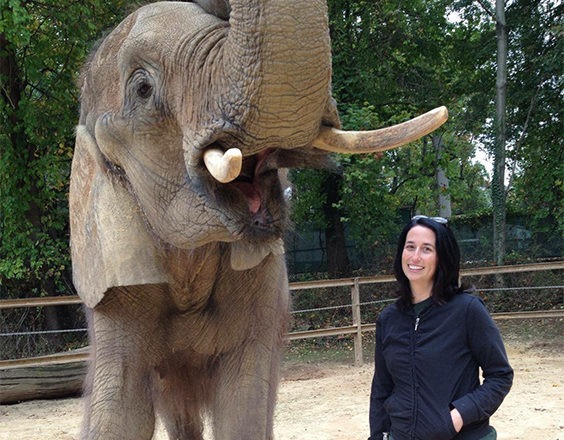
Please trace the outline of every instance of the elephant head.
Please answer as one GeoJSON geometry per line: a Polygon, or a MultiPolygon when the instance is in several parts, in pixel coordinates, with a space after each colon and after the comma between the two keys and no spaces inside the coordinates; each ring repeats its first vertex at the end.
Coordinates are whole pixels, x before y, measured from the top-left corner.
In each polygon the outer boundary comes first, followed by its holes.
{"type": "Polygon", "coordinates": [[[230,242],[232,267],[243,270],[259,263],[268,253],[279,253],[288,217],[279,170],[291,167],[324,166],[328,152],[365,153],[397,147],[431,132],[446,120],[446,109],[440,108],[406,123],[373,132],[342,132],[331,92],[331,51],[325,0],[233,0],[229,5],[226,1],[202,0],[196,3],[160,2],[144,6],[129,16],[101,42],[88,61],[81,77],[81,108],[70,187],[71,244],[75,285],[88,306],[95,306],[110,286],[166,282],[161,249],[194,249],[211,242],[230,242]]]}

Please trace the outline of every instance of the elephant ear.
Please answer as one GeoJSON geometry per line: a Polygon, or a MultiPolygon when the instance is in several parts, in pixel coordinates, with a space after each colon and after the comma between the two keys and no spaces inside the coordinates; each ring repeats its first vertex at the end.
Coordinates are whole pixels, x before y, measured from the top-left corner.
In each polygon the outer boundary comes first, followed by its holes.
{"type": "Polygon", "coordinates": [[[102,300],[106,291],[112,287],[166,282],[166,278],[155,242],[147,228],[140,209],[120,178],[110,172],[99,150],[95,139],[88,131],[86,127],[81,125],[77,129],[76,141],[72,167],[69,197],[73,280],[77,292],[87,306],[93,308],[102,300]]]}

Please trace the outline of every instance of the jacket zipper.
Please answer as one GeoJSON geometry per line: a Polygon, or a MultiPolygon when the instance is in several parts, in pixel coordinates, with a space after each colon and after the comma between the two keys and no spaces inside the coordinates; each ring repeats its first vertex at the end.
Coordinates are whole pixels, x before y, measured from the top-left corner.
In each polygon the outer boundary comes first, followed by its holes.
{"type": "Polygon", "coordinates": [[[414,331],[412,334],[412,344],[411,348],[412,364],[412,378],[413,382],[412,387],[412,399],[413,405],[412,414],[412,419],[413,427],[410,434],[410,438],[413,440],[416,438],[415,433],[415,427],[417,423],[417,393],[416,389],[417,387],[417,383],[415,371],[415,361],[414,357],[415,353],[415,349],[417,344],[417,337],[416,333],[418,328],[420,319],[419,314],[415,319],[414,331]]]}
{"type": "MultiPolygon", "coordinates": [[[[417,406],[418,386],[416,377],[415,372],[415,366],[412,367],[413,389],[412,393],[413,403],[413,428],[411,432],[411,439],[416,439],[415,427],[417,424],[417,416],[418,410],[417,406]]],[[[416,317],[414,326],[414,330],[412,334],[412,341],[411,354],[413,362],[413,365],[415,365],[414,360],[414,355],[415,349],[417,345],[417,334],[422,314],[428,312],[426,311],[430,308],[428,307],[423,310],[416,317]]]]}

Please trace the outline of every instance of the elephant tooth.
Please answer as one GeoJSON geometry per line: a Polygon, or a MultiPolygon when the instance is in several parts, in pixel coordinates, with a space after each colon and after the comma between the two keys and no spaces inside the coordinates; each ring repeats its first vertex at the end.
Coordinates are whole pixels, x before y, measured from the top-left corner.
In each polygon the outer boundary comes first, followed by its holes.
{"type": "Polygon", "coordinates": [[[318,136],[311,144],[315,147],[324,151],[348,154],[373,153],[395,148],[416,140],[434,131],[448,120],[448,110],[443,106],[432,110],[411,120],[392,126],[376,130],[366,131],[344,131],[329,127],[323,127],[318,136]]]}
{"type": "Polygon", "coordinates": [[[204,153],[203,158],[207,169],[212,176],[218,181],[222,183],[228,183],[236,179],[241,172],[242,166],[242,152],[237,148],[231,148],[224,152],[221,149],[212,147],[207,149],[204,153]]]}

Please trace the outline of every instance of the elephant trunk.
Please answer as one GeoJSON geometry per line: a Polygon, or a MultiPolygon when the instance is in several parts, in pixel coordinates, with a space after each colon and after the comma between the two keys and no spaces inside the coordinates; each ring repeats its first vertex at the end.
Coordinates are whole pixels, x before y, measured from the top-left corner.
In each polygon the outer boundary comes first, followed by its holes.
{"type": "MultiPolygon", "coordinates": [[[[214,90],[210,96],[221,97],[207,107],[215,107],[220,121],[215,125],[222,133],[224,145],[204,152],[204,160],[209,171],[219,182],[226,183],[235,179],[241,170],[242,156],[248,156],[268,148],[294,148],[310,146],[331,152],[346,153],[364,153],[382,151],[400,146],[424,136],[442,125],[448,118],[447,108],[441,107],[403,124],[374,131],[348,133],[337,129],[338,122],[331,96],[331,46],[328,25],[326,0],[232,0],[228,33],[221,46],[221,56],[214,57],[223,63],[218,67],[223,79],[218,90],[214,90]],[[225,148],[230,149],[222,156],[225,148]]],[[[187,164],[199,163],[200,156],[188,154],[187,164]]],[[[218,137],[213,133],[205,138],[213,142],[218,137]]]]}
{"type": "Polygon", "coordinates": [[[330,98],[331,76],[331,52],[327,18],[327,8],[325,0],[257,0],[251,1],[231,1],[230,29],[224,48],[225,76],[228,80],[228,89],[236,93],[237,99],[232,99],[233,94],[221,105],[234,119],[235,125],[242,129],[236,135],[235,144],[242,148],[245,155],[254,153],[265,148],[294,148],[308,145],[317,135],[330,98]]]}

